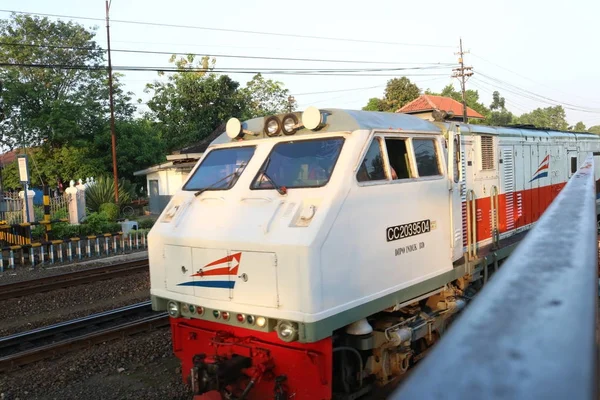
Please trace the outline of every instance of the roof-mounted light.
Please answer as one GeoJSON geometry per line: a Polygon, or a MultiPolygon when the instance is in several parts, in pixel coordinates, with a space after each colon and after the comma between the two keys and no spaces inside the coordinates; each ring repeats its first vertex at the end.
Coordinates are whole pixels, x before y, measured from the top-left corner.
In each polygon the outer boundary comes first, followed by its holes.
{"type": "Polygon", "coordinates": [[[319,109],[313,106],[309,106],[302,115],[302,120],[303,126],[307,129],[312,130],[316,130],[322,126],[323,122],[323,116],[319,109]]]}
{"type": "Polygon", "coordinates": [[[265,134],[270,137],[272,137],[276,136],[280,133],[281,129],[281,123],[277,117],[273,116],[270,117],[265,120],[264,130],[265,134]]]}
{"type": "Polygon", "coordinates": [[[283,118],[282,128],[282,132],[286,135],[293,135],[299,127],[298,123],[298,119],[295,114],[290,113],[290,114],[285,115],[283,118]]]}
{"type": "Polygon", "coordinates": [[[243,134],[256,135],[256,133],[245,129],[241,122],[236,118],[230,118],[226,125],[226,132],[228,136],[232,139],[240,138],[243,134]]]}

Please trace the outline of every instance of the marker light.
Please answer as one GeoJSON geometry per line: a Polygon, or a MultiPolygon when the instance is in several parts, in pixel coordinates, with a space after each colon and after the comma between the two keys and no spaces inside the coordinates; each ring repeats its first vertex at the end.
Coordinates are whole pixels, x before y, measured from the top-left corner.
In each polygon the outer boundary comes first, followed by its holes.
{"type": "Polygon", "coordinates": [[[213,317],[214,315],[215,319],[218,319],[220,315],[220,312],[218,310],[214,310],[213,313],[213,317]]]}
{"type": "Polygon", "coordinates": [[[245,320],[245,316],[242,314],[237,314],[236,319],[237,317],[238,322],[243,323],[245,320]]]}
{"type": "Polygon", "coordinates": [[[237,118],[230,118],[227,123],[226,126],[226,132],[228,136],[232,139],[234,139],[238,137],[242,132],[242,128],[241,123],[237,118]]]}
{"type": "Polygon", "coordinates": [[[275,136],[280,133],[281,128],[281,124],[279,120],[274,116],[271,116],[266,120],[265,125],[265,133],[269,136],[271,137],[275,136]]]}
{"type": "Polygon", "coordinates": [[[260,327],[264,327],[266,324],[266,319],[263,317],[258,317],[256,320],[256,325],[260,327]]]}
{"type": "Polygon", "coordinates": [[[321,113],[319,109],[313,106],[309,106],[302,115],[302,121],[305,128],[310,130],[314,130],[318,128],[322,123],[322,117],[321,113]]]}
{"type": "Polygon", "coordinates": [[[180,313],[179,311],[179,307],[178,303],[173,301],[169,301],[167,305],[168,314],[172,317],[174,318],[179,317],[180,313]]]}
{"type": "Polygon", "coordinates": [[[288,114],[284,116],[282,126],[282,130],[285,135],[291,135],[295,133],[296,132],[296,128],[294,127],[298,124],[298,120],[297,117],[293,114],[288,114]]]}
{"type": "Polygon", "coordinates": [[[229,313],[224,311],[224,312],[221,313],[221,315],[224,320],[228,320],[229,318],[229,313]]]}
{"type": "Polygon", "coordinates": [[[248,324],[253,325],[255,322],[255,317],[252,315],[248,315],[246,319],[247,319],[248,324]]]}
{"type": "Polygon", "coordinates": [[[190,313],[193,313],[191,314],[195,313],[196,309],[196,307],[195,306],[190,304],[188,307],[190,313]]]}
{"type": "Polygon", "coordinates": [[[203,315],[204,311],[204,308],[201,306],[197,306],[196,309],[197,314],[199,315],[203,315]]]}
{"type": "Polygon", "coordinates": [[[278,336],[282,341],[289,342],[295,341],[297,338],[298,331],[294,323],[287,321],[279,321],[276,328],[278,336]]]}

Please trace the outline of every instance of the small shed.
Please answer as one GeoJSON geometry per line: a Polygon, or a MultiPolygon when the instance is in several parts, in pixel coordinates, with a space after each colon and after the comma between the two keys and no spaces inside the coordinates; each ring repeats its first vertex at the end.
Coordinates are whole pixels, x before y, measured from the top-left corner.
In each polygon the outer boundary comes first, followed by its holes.
{"type": "Polygon", "coordinates": [[[166,162],[152,166],[134,173],[135,176],[146,176],[149,201],[149,210],[151,214],[160,214],[164,209],[174,194],[179,190],[185,182],[189,174],[211,142],[224,132],[225,128],[225,124],[221,124],[215,131],[201,141],[166,156],[166,162]]]}

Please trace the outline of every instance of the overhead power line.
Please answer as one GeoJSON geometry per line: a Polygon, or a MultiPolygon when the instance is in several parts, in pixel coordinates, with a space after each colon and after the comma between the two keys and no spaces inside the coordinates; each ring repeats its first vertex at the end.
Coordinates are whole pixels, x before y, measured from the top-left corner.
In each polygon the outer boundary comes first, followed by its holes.
{"type": "MultiPolygon", "coordinates": [[[[282,61],[307,62],[351,63],[365,64],[414,65],[416,64],[421,65],[446,67],[450,67],[456,65],[451,63],[427,63],[383,61],[363,60],[318,59],[308,58],[293,58],[285,57],[259,56],[224,54],[198,53],[186,52],[138,50],[131,49],[111,49],[111,53],[117,52],[128,53],[166,55],[172,55],[174,54],[228,58],[252,59],[282,61]]],[[[97,47],[83,47],[67,46],[6,42],[0,42],[0,46],[29,47],[56,49],[91,51],[101,51],[105,52],[108,50],[97,47]]]]}
{"type": "MultiPolygon", "coordinates": [[[[116,23],[132,24],[150,26],[202,30],[223,32],[249,34],[283,37],[324,40],[359,43],[378,44],[400,46],[429,47],[436,48],[454,48],[456,46],[418,43],[394,42],[347,38],[292,34],[249,30],[244,30],[186,25],[161,23],[141,21],[125,20],[111,19],[111,22],[116,23]]],[[[23,11],[0,9],[1,12],[50,17],[59,18],[65,18],[98,21],[105,21],[100,18],[43,13],[23,12],[23,11]]]]}
{"type": "Polygon", "coordinates": [[[511,90],[524,97],[549,104],[558,105],[563,105],[563,107],[578,111],[600,113],[600,108],[592,108],[553,99],[519,87],[502,80],[495,78],[483,73],[479,72],[477,74],[485,79],[491,84],[500,85],[505,89],[502,90],[511,90]]]}
{"type": "Polygon", "coordinates": [[[502,91],[508,92],[521,97],[537,102],[555,106],[559,105],[568,110],[590,113],[595,113],[600,114],[600,109],[593,109],[554,100],[517,87],[508,83],[488,76],[479,72],[477,76],[482,76],[485,80],[479,78],[475,78],[479,83],[487,85],[502,91]]]}
{"type": "MultiPolygon", "coordinates": [[[[384,68],[370,69],[366,68],[362,69],[276,69],[270,68],[266,69],[258,68],[216,68],[212,69],[190,68],[183,69],[172,67],[167,67],[121,66],[113,66],[111,70],[122,71],[190,73],[204,72],[213,73],[274,74],[289,75],[314,75],[337,76],[371,76],[375,77],[379,76],[383,77],[390,76],[396,77],[399,74],[376,74],[373,72],[395,72],[407,70],[411,70],[411,68],[384,68]]],[[[106,70],[107,67],[100,65],[79,65],[57,64],[36,64],[14,63],[0,63],[0,67],[34,68],[49,69],[80,70],[106,70]]],[[[444,76],[447,74],[425,74],[411,73],[402,75],[406,76],[444,76]]]]}

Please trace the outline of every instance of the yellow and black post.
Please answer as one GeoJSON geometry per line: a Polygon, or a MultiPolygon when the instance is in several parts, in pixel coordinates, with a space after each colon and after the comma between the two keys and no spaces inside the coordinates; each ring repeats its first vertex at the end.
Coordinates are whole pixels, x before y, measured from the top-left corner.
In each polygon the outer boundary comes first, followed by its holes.
{"type": "Polygon", "coordinates": [[[51,233],[52,227],[50,223],[50,217],[51,219],[50,210],[50,204],[49,187],[45,182],[43,185],[43,197],[44,211],[45,231],[45,240],[47,241],[51,239],[51,233]]]}

